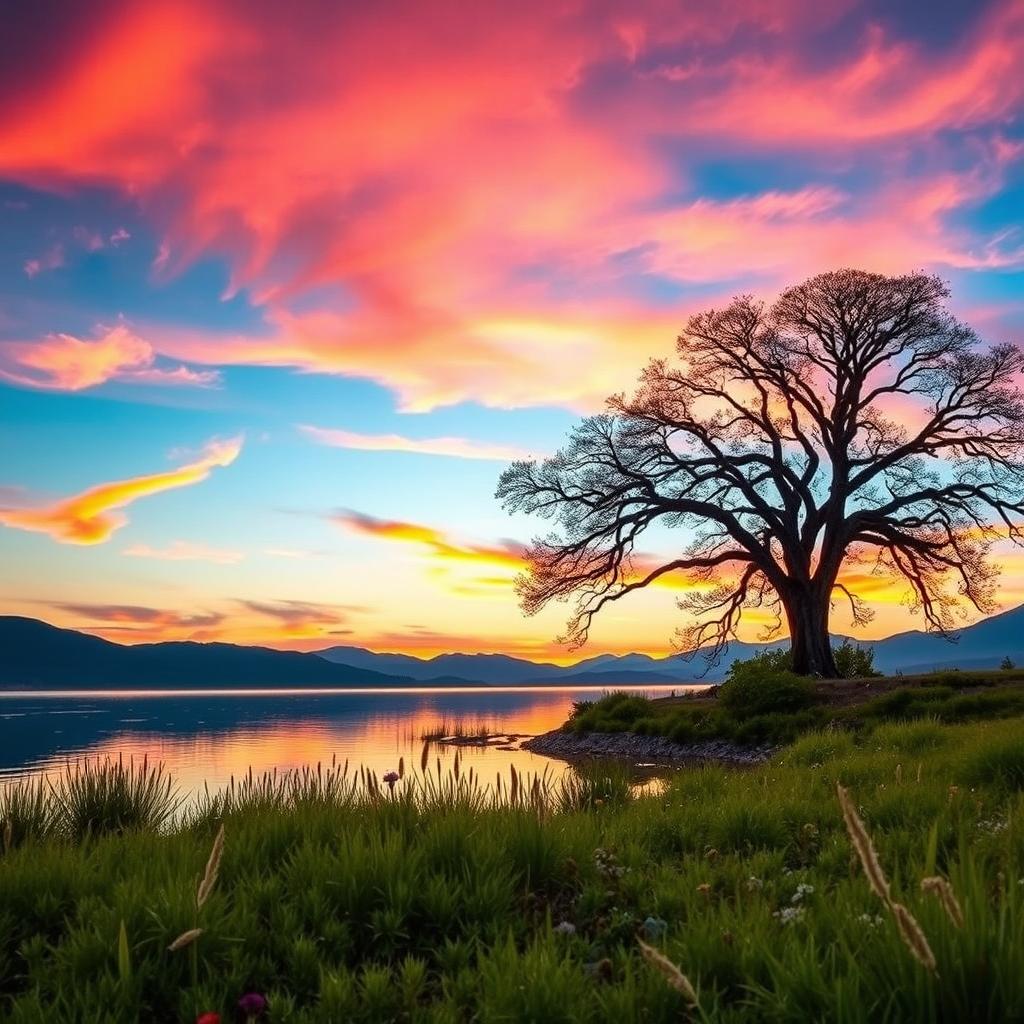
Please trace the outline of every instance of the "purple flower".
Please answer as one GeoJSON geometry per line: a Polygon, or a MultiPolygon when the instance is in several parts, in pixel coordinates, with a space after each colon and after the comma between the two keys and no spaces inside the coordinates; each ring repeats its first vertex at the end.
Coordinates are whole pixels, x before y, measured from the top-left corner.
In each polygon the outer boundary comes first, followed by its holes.
{"type": "Polygon", "coordinates": [[[392,770],[383,775],[383,781],[387,783],[389,787],[389,790],[393,791],[395,785],[399,780],[400,776],[398,772],[392,770]]]}
{"type": "Polygon", "coordinates": [[[263,1014],[267,1008],[268,1003],[264,995],[256,992],[250,992],[243,995],[238,1001],[238,1007],[246,1016],[247,1020],[251,1021],[263,1014]]]}

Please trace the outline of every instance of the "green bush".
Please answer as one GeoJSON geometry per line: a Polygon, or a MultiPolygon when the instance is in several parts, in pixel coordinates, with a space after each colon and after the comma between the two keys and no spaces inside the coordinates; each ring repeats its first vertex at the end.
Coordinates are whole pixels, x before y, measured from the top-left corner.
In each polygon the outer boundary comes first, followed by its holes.
{"type": "Polygon", "coordinates": [[[833,648],[833,654],[839,676],[845,679],[875,677],[882,675],[874,669],[874,649],[861,647],[846,639],[838,646],[833,648]]]}
{"type": "Polygon", "coordinates": [[[653,712],[652,702],[646,698],[617,690],[596,702],[582,702],[574,708],[573,713],[567,723],[568,728],[577,732],[620,732],[629,730],[640,720],[650,717],[653,712]]]}
{"type": "Polygon", "coordinates": [[[816,701],[815,687],[810,680],[787,671],[762,672],[754,668],[747,668],[737,671],[735,663],[731,676],[718,690],[718,698],[723,708],[737,719],[742,720],[764,715],[798,712],[810,708],[816,701]]]}

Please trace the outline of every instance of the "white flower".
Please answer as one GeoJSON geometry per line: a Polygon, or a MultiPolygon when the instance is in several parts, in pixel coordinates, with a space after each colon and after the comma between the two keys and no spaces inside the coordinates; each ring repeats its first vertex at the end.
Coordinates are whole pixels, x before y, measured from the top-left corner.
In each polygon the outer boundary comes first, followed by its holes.
{"type": "Polygon", "coordinates": [[[804,898],[814,893],[814,886],[806,883],[800,883],[797,887],[791,899],[791,903],[796,904],[802,902],[804,898]]]}
{"type": "Polygon", "coordinates": [[[746,883],[747,890],[751,892],[762,890],[764,885],[763,881],[755,876],[750,876],[746,883]]]}
{"type": "Polygon", "coordinates": [[[804,913],[804,908],[789,906],[775,912],[773,916],[779,920],[784,925],[790,924],[802,920],[804,913]]]}
{"type": "Polygon", "coordinates": [[[553,930],[556,934],[567,935],[573,935],[576,931],[575,925],[568,921],[562,920],[553,930]]]}

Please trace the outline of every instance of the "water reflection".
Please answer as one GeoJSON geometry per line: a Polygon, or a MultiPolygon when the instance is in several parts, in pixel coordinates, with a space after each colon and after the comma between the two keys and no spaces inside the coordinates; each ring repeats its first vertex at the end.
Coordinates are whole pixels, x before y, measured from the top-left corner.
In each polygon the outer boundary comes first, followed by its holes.
{"type": "MultiPolygon", "coordinates": [[[[483,722],[492,731],[530,736],[554,728],[565,720],[573,701],[600,697],[602,690],[582,689],[501,689],[478,690],[336,691],[185,691],[0,693],[0,778],[18,778],[61,771],[68,759],[112,756],[164,762],[185,795],[219,788],[247,772],[288,771],[310,765],[348,762],[384,774],[404,756],[408,765],[419,761],[424,735],[462,722],[471,728],[483,722]]],[[[513,766],[521,773],[547,772],[556,779],[565,769],[565,764],[534,755],[516,748],[459,746],[462,763],[486,782],[513,766]]],[[[435,744],[430,755],[449,765],[456,754],[453,747],[435,744]]],[[[653,696],[669,692],[673,687],[623,687],[653,696]]]]}

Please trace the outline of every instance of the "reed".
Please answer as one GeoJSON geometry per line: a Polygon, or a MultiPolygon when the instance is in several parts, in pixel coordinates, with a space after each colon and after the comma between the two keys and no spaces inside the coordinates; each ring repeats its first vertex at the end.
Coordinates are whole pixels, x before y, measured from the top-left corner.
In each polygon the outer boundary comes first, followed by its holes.
{"type": "Polygon", "coordinates": [[[140,762],[108,759],[94,762],[86,760],[66,764],[64,771],[50,786],[54,825],[71,838],[80,840],[93,836],[137,830],[159,831],[171,822],[182,801],[177,790],[161,764],[151,765],[146,757],[140,762]]]}

